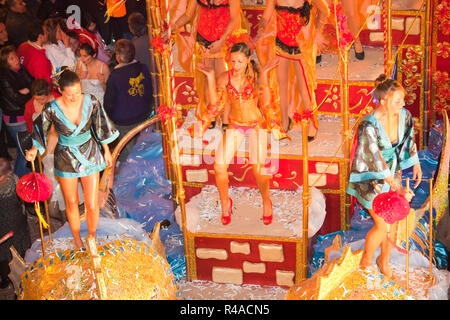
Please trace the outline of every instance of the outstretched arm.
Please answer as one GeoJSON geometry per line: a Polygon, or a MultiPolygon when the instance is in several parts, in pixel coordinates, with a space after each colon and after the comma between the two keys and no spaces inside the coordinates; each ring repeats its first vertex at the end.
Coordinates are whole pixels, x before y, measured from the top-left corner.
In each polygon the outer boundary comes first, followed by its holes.
{"type": "Polygon", "coordinates": [[[317,17],[315,23],[315,28],[317,33],[321,32],[321,30],[326,21],[326,20],[330,14],[330,12],[329,8],[327,4],[324,0],[312,0],[312,4],[317,7],[318,11],[317,12],[317,17]]]}
{"type": "Polygon", "coordinates": [[[192,126],[188,130],[192,136],[202,137],[206,130],[210,126],[210,122],[222,112],[227,101],[225,89],[227,72],[226,72],[219,76],[218,80],[216,81],[215,73],[213,69],[204,65],[199,64],[196,69],[205,74],[208,85],[208,94],[210,103],[207,107],[205,114],[192,126]]]}

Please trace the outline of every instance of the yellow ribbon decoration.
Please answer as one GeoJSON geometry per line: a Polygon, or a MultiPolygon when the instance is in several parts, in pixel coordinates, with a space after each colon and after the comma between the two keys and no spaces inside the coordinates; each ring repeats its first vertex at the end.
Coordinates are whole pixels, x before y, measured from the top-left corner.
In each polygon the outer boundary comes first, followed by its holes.
{"type": "Polygon", "coordinates": [[[106,18],[105,22],[103,23],[108,23],[110,19],[112,12],[120,5],[126,1],[124,0],[120,0],[122,1],[119,1],[113,6],[107,9],[104,15],[106,18]]]}
{"type": "Polygon", "coordinates": [[[45,229],[48,229],[48,225],[44,218],[43,217],[40,211],[39,203],[37,202],[35,202],[35,210],[40,221],[45,229]]]}

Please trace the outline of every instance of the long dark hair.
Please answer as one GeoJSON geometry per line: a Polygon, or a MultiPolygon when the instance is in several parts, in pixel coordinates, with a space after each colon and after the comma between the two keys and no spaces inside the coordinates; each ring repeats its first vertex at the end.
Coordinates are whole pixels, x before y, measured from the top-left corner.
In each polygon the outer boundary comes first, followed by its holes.
{"type": "MultiPolygon", "coordinates": [[[[249,46],[244,42],[238,42],[233,45],[230,50],[230,54],[236,52],[240,52],[244,54],[247,58],[251,58],[252,52],[249,46]]],[[[252,59],[251,59],[249,64],[246,69],[246,74],[249,80],[252,79],[255,83],[257,78],[259,74],[259,69],[254,60],[252,59]]]]}

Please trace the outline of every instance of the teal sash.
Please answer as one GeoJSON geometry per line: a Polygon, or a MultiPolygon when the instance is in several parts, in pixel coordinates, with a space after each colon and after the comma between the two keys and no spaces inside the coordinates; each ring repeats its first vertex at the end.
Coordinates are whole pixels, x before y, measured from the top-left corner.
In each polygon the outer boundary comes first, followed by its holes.
{"type": "Polygon", "coordinates": [[[60,134],[59,137],[58,144],[65,146],[71,147],[72,146],[77,146],[81,145],[85,143],[91,139],[91,133],[90,131],[86,131],[85,133],[77,135],[78,136],[65,136],[60,134]]]}

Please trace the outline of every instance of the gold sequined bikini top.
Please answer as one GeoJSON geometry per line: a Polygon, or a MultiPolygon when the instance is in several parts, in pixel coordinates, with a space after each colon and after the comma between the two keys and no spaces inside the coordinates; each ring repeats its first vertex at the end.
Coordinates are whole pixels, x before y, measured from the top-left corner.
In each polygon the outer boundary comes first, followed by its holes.
{"type": "Polygon", "coordinates": [[[238,101],[247,100],[252,100],[256,98],[257,97],[257,93],[254,87],[254,82],[249,80],[247,84],[242,90],[240,93],[231,83],[231,74],[233,70],[229,71],[228,72],[228,82],[226,86],[227,90],[228,97],[233,100],[240,100],[238,101]]]}

